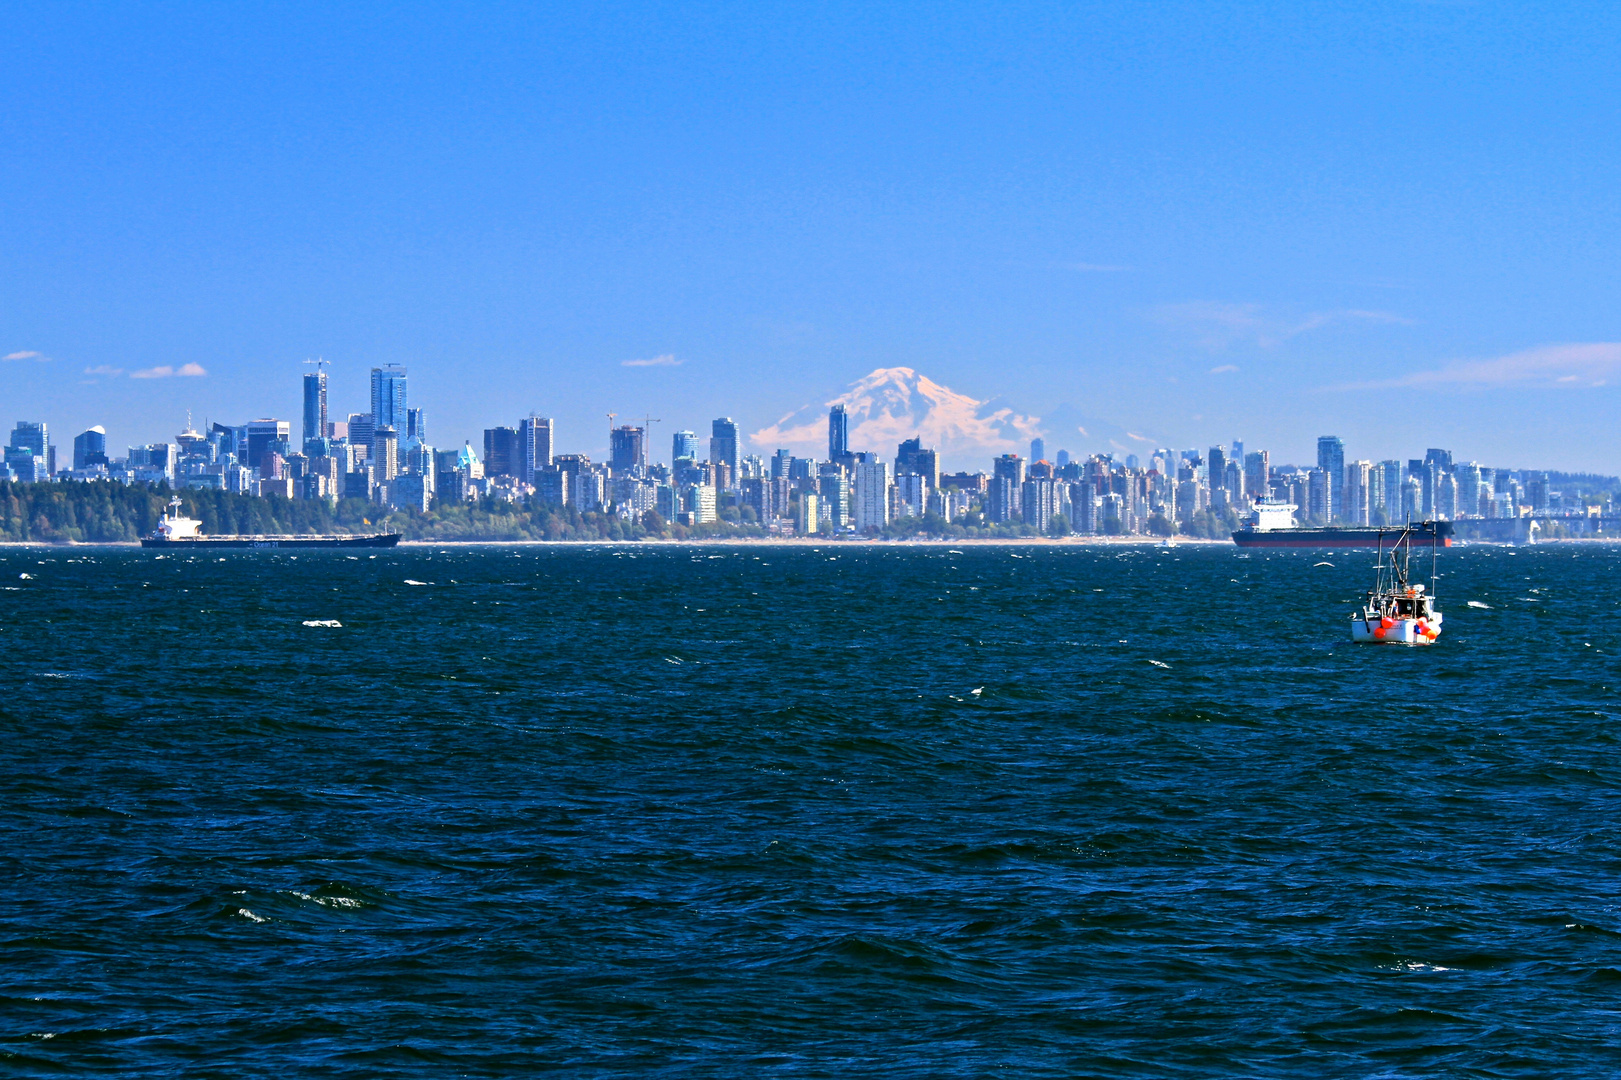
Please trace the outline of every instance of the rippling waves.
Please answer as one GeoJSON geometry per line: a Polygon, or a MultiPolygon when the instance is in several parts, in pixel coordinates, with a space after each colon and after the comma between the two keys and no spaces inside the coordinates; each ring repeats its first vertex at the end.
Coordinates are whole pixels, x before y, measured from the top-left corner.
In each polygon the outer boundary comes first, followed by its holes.
{"type": "Polygon", "coordinates": [[[135,551],[10,549],[0,555],[6,625],[0,771],[0,1071],[15,1075],[499,1076],[565,1074],[1032,1076],[1606,1076],[1621,1069],[1615,1002],[1621,983],[1615,716],[1619,552],[1599,545],[1457,549],[1442,556],[1446,635],[1429,650],[1350,646],[1346,622],[1371,557],[1185,548],[866,548],[504,548],[170,557],[135,551]]]}

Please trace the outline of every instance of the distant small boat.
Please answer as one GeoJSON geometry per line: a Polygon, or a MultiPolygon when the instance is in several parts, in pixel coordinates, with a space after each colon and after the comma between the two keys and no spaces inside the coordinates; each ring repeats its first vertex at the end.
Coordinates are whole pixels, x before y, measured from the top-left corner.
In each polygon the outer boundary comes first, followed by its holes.
{"type": "Polygon", "coordinates": [[[200,533],[201,521],[180,515],[181,499],[177,496],[172,499],[154,532],[140,541],[143,548],[190,548],[195,547],[218,548],[222,547],[264,549],[277,548],[394,547],[402,537],[397,533],[353,534],[306,534],[204,535],[200,533]]]}
{"type": "Polygon", "coordinates": [[[1369,592],[1361,611],[1351,616],[1352,641],[1360,643],[1419,645],[1433,644],[1441,632],[1443,618],[1434,594],[1434,559],[1439,542],[1437,532],[1431,527],[1409,525],[1398,531],[1387,553],[1381,534],[1375,585],[1369,592]],[[1415,536],[1421,540],[1429,540],[1432,551],[1431,589],[1410,580],[1411,545],[1415,536]]]}

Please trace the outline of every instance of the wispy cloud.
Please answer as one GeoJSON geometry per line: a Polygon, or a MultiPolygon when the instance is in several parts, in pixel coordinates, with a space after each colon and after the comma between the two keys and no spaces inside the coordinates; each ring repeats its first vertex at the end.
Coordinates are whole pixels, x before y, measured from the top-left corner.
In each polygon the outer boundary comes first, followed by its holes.
{"type": "Polygon", "coordinates": [[[7,361],[27,360],[30,359],[42,361],[46,361],[50,358],[37,351],[27,350],[12,352],[0,358],[0,360],[7,361]]]}
{"type": "Polygon", "coordinates": [[[1555,343],[1490,359],[1453,361],[1438,368],[1384,380],[1335,386],[1330,390],[1354,390],[1444,386],[1481,389],[1509,387],[1574,388],[1600,387],[1621,376],[1621,343],[1555,343]]]}
{"type": "Polygon", "coordinates": [[[199,377],[206,376],[207,372],[201,365],[194,363],[187,363],[178,368],[168,365],[163,365],[135,371],[130,373],[130,378],[141,379],[176,377],[199,377]]]}
{"type": "Polygon", "coordinates": [[[1150,310],[1150,317],[1163,324],[1184,329],[1194,333],[1199,344],[1208,349],[1221,350],[1239,342],[1251,342],[1263,348],[1272,348],[1304,333],[1332,325],[1347,323],[1410,324],[1413,320],[1388,311],[1350,309],[1310,312],[1291,317],[1272,313],[1255,303],[1234,304],[1216,301],[1191,301],[1159,305],[1150,310]]]}
{"type": "Polygon", "coordinates": [[[103,364],[84,369],[84,374],[88,375],[110,377],[116,377],[124,374],[124,369],[103,364]]]}
{"type": "Polygon", "coordinates": [[[621,366],[632,367],[679,366],[684,362],[671,354],[664,354],[650,358],[626,360],[621,362],[621,366]]]}
{"type": "Polygon", "coordinates": [[[1219,374],[1234,373],[1240,370],[1237,365],[1229,364],[1223,364],[1210,369],[1209,374],[1219,374]]]}

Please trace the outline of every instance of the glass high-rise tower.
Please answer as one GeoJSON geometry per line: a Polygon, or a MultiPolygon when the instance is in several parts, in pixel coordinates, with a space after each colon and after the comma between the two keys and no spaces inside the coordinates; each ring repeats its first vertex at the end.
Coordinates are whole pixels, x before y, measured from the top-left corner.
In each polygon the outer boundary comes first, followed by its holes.
{"type": "Polygon", "coordinates": [[[829,441],[829,460],[839,461],[849,454],[849,431],[847,410],[843,404],[837,404],[830,409],[828,425],[829,441]]]}
{"type": "Polygon", "coordinates": [[[305,443],[326,437],[328,420],[327,403],[327,376],[324,371],[318,370],[303,376],[303,411],[302,434],[305,443]]]}
{"type": "Polygon", "coordinates": [[[407,399],[407,368],[398,364],[390,364],[373,368],[371,374],[371,413],[376,427],[392,426],[397,432],[409,430],[407,399]]]}

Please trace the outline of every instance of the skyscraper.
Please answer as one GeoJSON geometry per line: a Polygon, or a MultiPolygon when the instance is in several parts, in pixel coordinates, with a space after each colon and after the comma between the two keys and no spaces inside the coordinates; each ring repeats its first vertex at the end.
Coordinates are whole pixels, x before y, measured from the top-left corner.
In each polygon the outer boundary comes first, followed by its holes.
{"type": "Polygon", "coordinates": [[[520,423],[518,429],[518,450],[516,467],[523,480],[528,483],[534,483],[534,473],[552,464],[555,446],[554,439],[554,424],[552,418],[541,418],[532,413],[520,423]]]}
{"type": "Polygon", "coordinates": [[[646,444],[644,428],[631,425],[624,425],[610,431],[610,467],[615,474],[627,474],[646,465],[646,444]]]}
{"type": "Polygon", "coordinates": [[[849,432],[846,405],[839,404],[831,407],[828,420],[829,443],[829,460],[840,461],[849,454],[849,432]]]}
{"type": "Polygon", "coordinates": [[[370,459],[373,469],[374,479],[379,482],[392,481],[399,473],[398,434],[391,426],[378,426],[373,432],[373,447],[370,459]]]}
{"type": "Polygon", "coordinates": [[[257,468],[264,470],[268,455],[275,454],[284,457],[290,452],[290,422],[267,418],[254,420],[245,426],[245,455],[239,463],[248,468],[257,468]]]}
{"type": "Polygon", "coordinates": [[[1324,435],[1318,439],[1317,465],[1328,477],[1328,500],[1322,511],[1322,520],[1326,522],[1344,515],[1343,492],[1345,486],[1344,455],[1344,446],[1340,437],[1324,435]]]}
{"type": "Polygon", "coordinates": [[[1030,456],[1029,460],[1033,462],[1046,460],[1046,452],[1044,439],[1038,437],[1032,439],[1030,445],[1030,456]]]}
{"type": "Polygon", "coordinates": [[[54,449],[49,442],[48,425],[44,422],[18,421],[5,452],[6,464],[17,472],[18,478],[27,481],[40,481],[48,478],[54,470],[54,449]]]}
{"type": "Polygon", "coordinates": [[[508,427],[497,427],[484,430],[484,467],[486,477],[503,476],[515,476],[522,465],[518,434],[515,429],[508,427]]]}
{"type": "Polygon", "coordinates": [[[729,481],[735,482],[739,462],[738,443],[738,425],[728,416],[712,421],[712,437],[710,441],[710,460],[727,465],[729,481]]]}
{"type": "Polygon", "coordinates": [[[397,432],[408,429],[407,398],[407,369],[398,363],[373,368],[371,372],[371,413],[376,427],[389,426],[397,432]]]}
{"type": "Polygon", "coordinates": [[[698,436],[692,431],[683,430],[675,432],[672,441],[672,462],[678,463],[684,461],[690,463],[696,461],[700,452],[698,436]]]}
{"type": "Polygon", "coordinates": [[[303,402],[302,433],[303,443],[316,439],[323,438],[327,435],[327,375],[323,369],[303,375],[303,402]]]}
{"type": "Polygon", "coordinates": [[[855,466],[852,488],[853,517],[856,529],[861,532],[882,529],[889,522],[889,482],[888,465],[873,455],[864,460],[858,461],[855,466]]]}
{"type": "Polygon", "coordinates": [[[99,425],[89,428],[74,439],[74,458],[73,467],[76,471],[107,464],[105,429],[99,425]]]}

